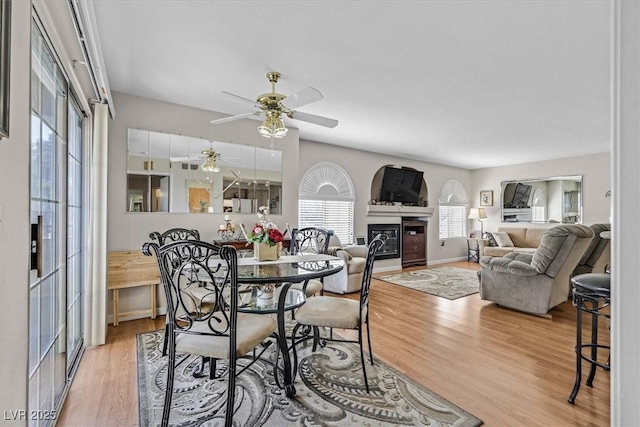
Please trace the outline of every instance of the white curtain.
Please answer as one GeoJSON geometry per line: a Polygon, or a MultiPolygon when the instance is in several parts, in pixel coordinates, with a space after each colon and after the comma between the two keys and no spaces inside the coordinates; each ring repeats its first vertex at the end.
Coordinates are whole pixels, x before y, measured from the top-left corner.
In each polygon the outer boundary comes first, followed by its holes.
{"type": "Polygon", "coordinates": [[[101,345],[105,343],[107,326],[106,317],[107,291],[107,184],[108,162],[108,124],[109,114],[107,104],[94,104],[92,142],[90,146],[90,162],[89,185],[91,197],[89,198],[88,243],[86,273],[87,280],[85,288],[85,346],[101,345]]]}

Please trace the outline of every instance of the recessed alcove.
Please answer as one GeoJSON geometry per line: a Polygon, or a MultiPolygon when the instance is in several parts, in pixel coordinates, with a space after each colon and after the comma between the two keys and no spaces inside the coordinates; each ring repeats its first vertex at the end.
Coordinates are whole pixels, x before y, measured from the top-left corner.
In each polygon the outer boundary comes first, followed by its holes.
{"type": "Polygon", "coordinates": [[[378,201],[381,193],[385,168],[389,167],[408,170],[416,171],[416,169],[410,167],[391,165],[386,165],[379,168],[372,178],[371,186],[370,201],[366,211],[369,216],[411,216],[430,217],[433,213],[433,208],[428,207],[428,188],[426,183],[423,178],[420,188],[418,203],[414,204],[387,203],[378,201]]]}

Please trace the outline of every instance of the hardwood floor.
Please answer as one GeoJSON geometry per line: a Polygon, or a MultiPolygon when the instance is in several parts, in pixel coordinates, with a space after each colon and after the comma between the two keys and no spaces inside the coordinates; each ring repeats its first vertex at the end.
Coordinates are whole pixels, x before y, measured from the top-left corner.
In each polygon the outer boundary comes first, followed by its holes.
{"type": "MultiPolygon", "coordinates": [[[[370,306],[371,333],[374,355],[429,389],[482,419],[486,426],[605,426],[610,424],[610,375],[601,369],[597,371],[593,389],[584,384],[586,363],[583,364],[583,382],[574,406],[566,402],[575,380],[575,310],[569,302],[551,310],[552,319],[529,315],[499,307],[480,299],[477,294],[451,301],[374,279],[372,283],[370,306]]],[[[163,317],[154,320],[147,319],[123,322],[117,327],[109,326],[107,344],[86,350],[58,422],[58,426],[133,426],[138,424],[136,356],[135,336],[139,333],[164,328],[164,321],[163,317]]],[[[609,342],[607,322],[600,323],[600,342],[609,342]]],[[[446,265],[476,269],[479,264],[459,262],[446,265]]],[[[583,330],[588,331],[591,323],[586,319],[583,330]]],[[[598,357],[605,361],[608,355],[602,352],[598,357]]],[[[347,297],[357,298],[357,293],[347,297]]]]}

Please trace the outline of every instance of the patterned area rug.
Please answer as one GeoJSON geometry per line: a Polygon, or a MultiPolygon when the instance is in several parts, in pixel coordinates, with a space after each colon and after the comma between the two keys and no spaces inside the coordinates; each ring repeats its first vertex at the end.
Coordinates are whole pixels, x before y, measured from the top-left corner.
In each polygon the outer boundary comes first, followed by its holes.
{"type": "Polygon", "coordinates": [[[376,279],[407,287],[416,290],[452,300],[480,292],[477,271],[454,267],[438,267],[376,277],[376,279]]]}
{"type": "MultiPolygon", "coordinates": [[[[310,345],[299,345],[299,373],[295,385],[298,393],[290,400],[275,384],[272,365],[260,360],[237,377],[235,425],[244,426],[350,426],[356,425],[385,426],[411,425],[416,426],[480,426],[482,421],[423,387],[378,360],[373,368],[367,363],[370,394],[365,391],[362,376],[358,345],[332,342],[312,354],[310,345]]],[[[226,381],[222,379],[193,378],[192,373],[198,368],[199,357],[190,356],[176,370],[170,425],[176,426],[211,426],[224,425],[226,381]]],[[[161,356],[163,330],[137,335],[138,379],[140,426],[159,426],[162,413],[166,375],[166,357],[161,356]]],[[[217,375],[226,375],[226,363],[219,360],[217,375]]],[[[247,363],[242,359],[239,364],[247,363]]]]}

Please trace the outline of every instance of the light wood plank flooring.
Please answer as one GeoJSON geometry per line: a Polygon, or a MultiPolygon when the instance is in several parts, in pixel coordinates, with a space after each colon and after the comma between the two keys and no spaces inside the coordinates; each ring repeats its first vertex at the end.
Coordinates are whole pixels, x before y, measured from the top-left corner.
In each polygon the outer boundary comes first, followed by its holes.
{"type": "MultiPolygon", "coordinates": [[[[574,406],[568,404],[567,399],[575,380],[575,309],[568,302],[551,311],[552,319],[528,315],[496,306],[479,298],[478,294],[452,301],[373,279],[371,295],[371,330],[374,355],[448,400],[482,419],[486,426],[609,426],[609,374],[598,368],[593,389],[582,385],[574,406]]],[[[164,318],[123,322],[117,327],[109,326],[107,344],[86,350],[59,420],[58,426],[133,426],[138,424],[138,410],[135,336],[139,333],[164,328],[164,318]]],[[[601,342],[609,342],[607,322],[601,323],[601,342]]],[[[476,269],[479,264],[460,262],[446,265],[476,269]]],[[[591,326],[587,319],[584,330],[591,326]]],[[[606,361],[607,354],[599,356],[606,361]]]]}

